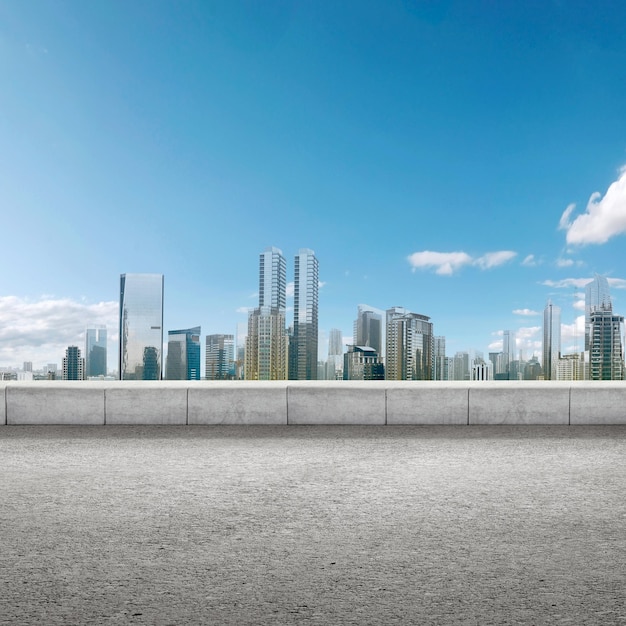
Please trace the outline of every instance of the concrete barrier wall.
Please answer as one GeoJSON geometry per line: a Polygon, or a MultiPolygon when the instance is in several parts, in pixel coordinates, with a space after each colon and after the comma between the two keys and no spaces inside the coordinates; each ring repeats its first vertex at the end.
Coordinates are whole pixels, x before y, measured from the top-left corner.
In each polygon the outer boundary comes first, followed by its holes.
{"type": "Polygon", "coordinates": [[[0,425],[35,424],[79,424],[83,425],[126,424],[293,424],[366,424],[377,425],[421,424],[462,425],[487,424],[626,424],[626,382],[594,382],[564,383],[544,381],[530,382],[500,382],[287,381],[271,382],[233,381],[78,382],[43,381],[39,382],[0,382],[0,425]]]}

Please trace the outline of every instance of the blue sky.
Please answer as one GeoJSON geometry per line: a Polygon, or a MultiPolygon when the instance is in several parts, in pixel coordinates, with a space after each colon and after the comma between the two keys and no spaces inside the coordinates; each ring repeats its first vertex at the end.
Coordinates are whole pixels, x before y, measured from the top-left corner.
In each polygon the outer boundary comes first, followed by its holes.
{"type": "Polygon", "coordinates": [[[347,339],[360,302],[384,309],[398,305],[432,317],[436,334],[447,337],[447,352],[497,349],[502,329],[515,330],[527,357],[541,348],[541,312],[549,298],[563,308],[564,349],[581,345],[581,286],[597,272],[610,278],[615,311],[626,314],[626,38],[626,4],[609,2],[316,2],[160,1],[0,0],[0,184],[2,272],[0,280],[0,367],[61,361],[65,346],[82,341],[85,326],[105,322],[109,328],[111,366],[116,362],[117,308],[120,272],[157,272],[165,274],[165,330],[201,325],[203,334],[234,331],[257,301],[259,253],[267,246],[281,247],[288,261],[288,280],[292,279],[293,257],[300,247],[314,248],[320,264],[320,332],[339,327],[347,339]]]}

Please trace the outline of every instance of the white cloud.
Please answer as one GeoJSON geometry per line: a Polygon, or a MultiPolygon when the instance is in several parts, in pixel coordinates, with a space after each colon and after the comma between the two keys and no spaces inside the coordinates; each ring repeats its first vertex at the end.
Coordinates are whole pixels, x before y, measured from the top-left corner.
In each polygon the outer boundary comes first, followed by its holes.
{"type": "Polygon", "coordinates": [[[463,251],[451,252],[422,251],[413,253],[406,258],[414,271],[419,268],[435,268],[435,273],[442,275],[450,275],[461,268],[466,265],[472,265],[480,267],[482,269],[489,269],[501,265],[516,256],[517,253],[510,251],[504,251],[490,252],[476,258],[472,257],[463,251]]]}
{"type": "Polygon", "coordinates": [[[611,288],[624,289],[626,289],[626,281],[625,279],[613,278],[608,278],[607,280],[611,288]]]}
{"type": "Polygon", "coordinates": [[[559,267],[563,267],[561,268],[568,267],[574,265],[574,261],[571,259],[566,259],[561,258],[557,259],[556,264],[559,267]]]}
{"type": "Polygon", "coordinates": [[[498,251],[496,252],[490,252],[476,259],[474,263],[482,269],[489,269],[503,264],[514,258],[518,253],[511,251],[498,251]]]}
{"type": "Polygon", "coordinates": [[[539,263],[536,259],[534,254],[528,254],[523,260],[521,264],[521,265],[531,267],[535,266],[539,263]]]}
{"type": "Polygon", "coordinates": [[[247,313],[251,310],[250,307],[241,306],[236,309],[236,313],[249,314],[247,313]]]}
{"type": "Polygon", "coordinates": [[[578,350],[582,349],[582,344],[584,343],[585,325],[585,315],[576,316],[574,323],[570,324],[561,324],[561,339],[562,345],[570,344],[578,346],[578,350]]]}
{"type": "Polygon", "coordinates": [[[322,289],[326,284],[326,282],[324,281],[319,281],[318,279],[318,289],[322,289]]]}
{"type": "Polygon", "coordinates": [[[549,280],[544,281],[540,284],[547,286],[555,288],[582,288],[592,280],[592,278],[568,278],[557,281],[549,280]]]}
{"type": "Polygon", "coordinates": [[[585,300],[583,299],[579,299],[574,302],[573,307],[575,310],[579,310],[584,311],[585,309],[585,300]]]}
{"type": "Polygon", "coordinates": [[[626,167],[621,169],[619,179],[610,185],[604,197],[598,192],[592,194],[587,205],[585,212],[578,216],[570,223],[570,217],[575,205],[569,205],[560,218],[559,228],[567,231],[566,236],[567,243],[584,245],[592,243],[601,244],[618,235],[626,233],[626,167]]]}
{"type": "Polygon", "coordinates": [[[288,282],[286,286],[286,297],[292,297],[294,296],[294,292],[295,286],[293,280],[292,282],[288,282]]]}
{"type": "Polygon", "coordinates": [[[102,325],[107,327],[109,365],[115,361],[118,337],[119,302],[115,301],[103,302],[92,304],[78,302],[68,298],[56,298],[48,297],[33,301],[15,296],[0,297],[0,366],[9,367],[21,367],[24,361],[32,361],[35,368],[39,368],[48,363],[56,363],[60,365],[66,349],[70,345],[77,345],[84,351],[84,332],[87,327],[102,325]]]}
{"type": "Polygon", "coordinates": [[[511,312],[516,315],[527,316],[533,316],[540,315],[540,312],[539,312],[526,308],[522,309],[516,309],[511,312]]]}

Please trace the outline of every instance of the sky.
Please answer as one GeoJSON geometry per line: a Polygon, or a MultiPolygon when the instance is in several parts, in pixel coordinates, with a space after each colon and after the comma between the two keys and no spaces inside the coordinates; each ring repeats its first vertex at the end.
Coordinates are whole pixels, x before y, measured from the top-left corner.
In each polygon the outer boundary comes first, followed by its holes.
{"type": "Polygon", "coordinates": [[[67,345],[84,345],[84,328],[102,323],[108,327],[110,368],[117,363],[119,274],[145,272],[165,274],[164,330],[202,326],[202,334],[234,333],[258,301],[258,256],[268,245],[280,248],[287,259],[288,281],[293,280],[293,258],[300,248],[313,248],[319,261],[321,288],[319,297],[320,359],[326,359],[328,330],[338,328],[349,343],[359,303],[385,310],[396,305],[431,317],[436,335],[445,335],[448,356],[458,351],[498,351],[503,330],[513,330],[526,358],[541,351],[542,312],[548,300],[562,307],[563,352],[582,350],[584,285],[597,273],[609,277],[615,312],[626,313],[626,4],[615,2],[358,1],[118,0],[0,0],[0,329],[0,367],[60,363],[67,345]]]}

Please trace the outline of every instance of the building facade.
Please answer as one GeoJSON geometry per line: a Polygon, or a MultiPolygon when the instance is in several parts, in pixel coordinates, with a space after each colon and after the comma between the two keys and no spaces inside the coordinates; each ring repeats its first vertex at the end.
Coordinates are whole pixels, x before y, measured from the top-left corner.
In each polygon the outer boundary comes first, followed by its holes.
{"type": "Polygon", "coordinates": [[[385,375],[384,367],[378,354],[374,348],[367,346],[348,346],[348,351],[344,354],[343,377],[344,380],[385,380],[385,375]]]}
{"type": "Polygon", "coordinates": [[[591,338],[591,316],[592,312],[600,309],[605,310],[612,309],[612,304],[608,280],[604,277],[596,274],[592,280],[585,285],[585,351],[589,351],[591,338]]]}
{"type": "Polygon", "coordinates": [[[189,329],[173,330],[168,332],[168,347],[166,367],[166,378],[169,380],[200,380],[200,365],[201,361],[200,354],[200,341],[201,327],[197,326],[189,329]]]}
{"type": "Polygon", "coordinates": [[[235,363],[235,339],[233,334],[214,334],[206,336],[205,365],[205,376],[207,380],[232,380],[236,378],[235,363]]]}
{"type": "Polygon", "coordinates": [[[263,306],[256,308],[249,312],[248,321],[248,334],[246,339],[245,362],[245,380],[287,380],[287,336],[285,330],[285,314],[284,309],[263,306]]]}
{"type": "Polygon", "coordinates": [[[601,307],[592,311],[590,317],[589,368],[589,379],[594,380],[624,380],[624,348],[622,340],[624,329],[624,317],[614,314],[610,305],[606,308],[601,307]]]}
{"type": "Polygon", "coordinates": [[[94,328],[87,328],[85,336],[85,378],[96,377],[103,377],[107,375],[107,331],[105,326],[99,326],[94,328]]]}
{"type": "Polygon", "coordinates": [[[543,375],[545,380],[556,380],[557,376],[558,362],[561,355],[561,309],[549,300],[544,310],[543,331],[543,375]]]}
{"type": "Polygon", "coordinates": [[[319,266],[313,250],[302,248],[294,258],[294,315],[293,332],[289,345],[289,379],[296,380],[317,380],[318,368],[318,305],[319,283],[319,266]]]}
{"type": "Polygon", "coordinates": [[[122,274],[120,278],[119,352],[119,380],[160,380],[162,376],[163,316],[164,275],[160,274],[122,274]]]}
{"type": "Polygon", "coordinates": [[[428,316],[413,313],[402,307],[393,307],[386,312],[386,347],[385,370],[386,380],[433,380],[433,326],[428,316]]]}
{"type": "Polygon", "coordinates": [[[68,346],[62,365],[63,369],[62,376],[63,380],[84,380],[84,371],[85,363],[84,358],[82,358],[80,349],[76,346],[68,346]]]}
{"type": "Polygon", "coordinates": [[[355,346],[368,346],[373,348],[379,355],[383,355],[383,317],[381,312],[376,311],[365,305],[359,305],[358,309],[357,318],[354,322],[353,335],[353,341],[355,346]]]}

